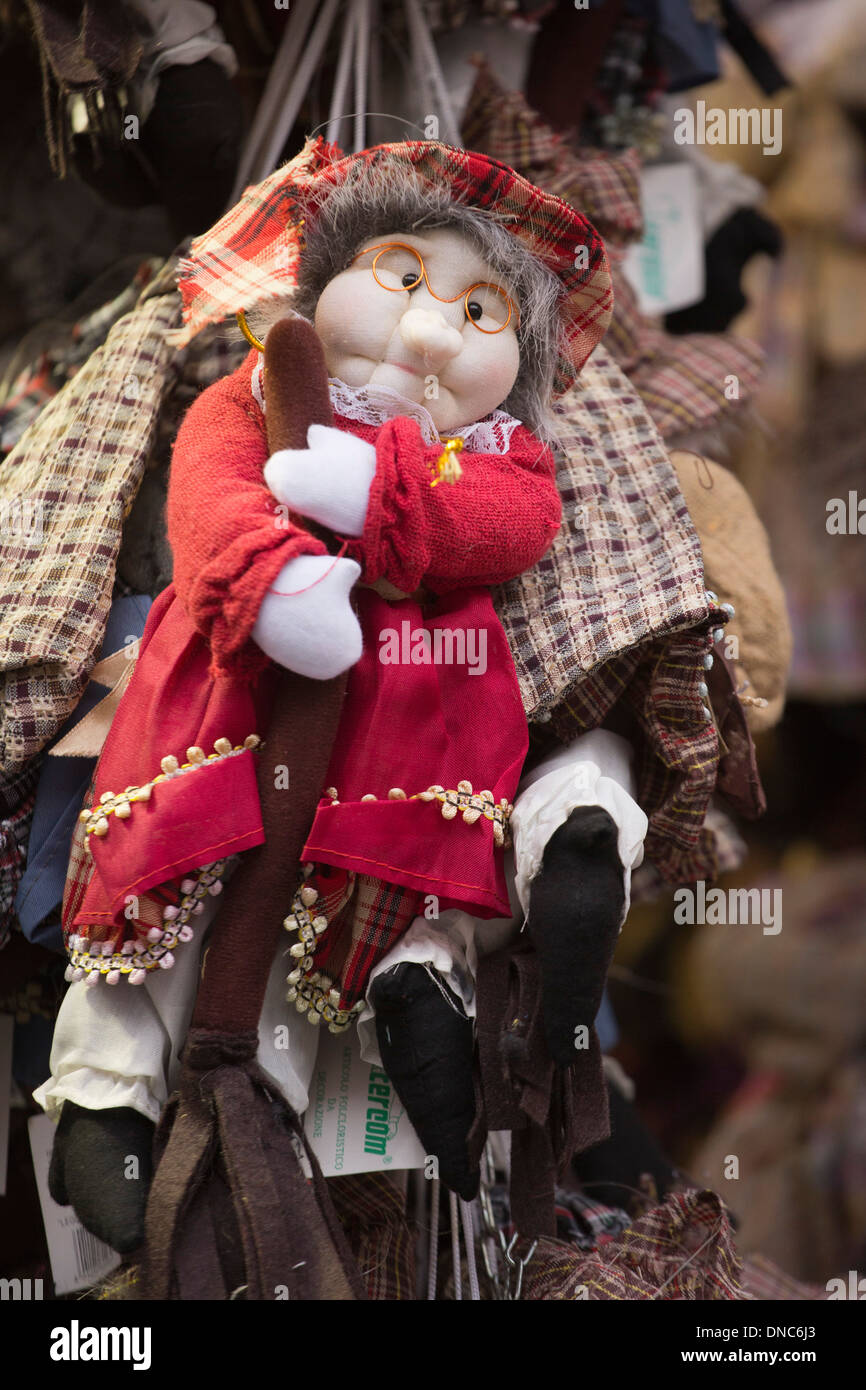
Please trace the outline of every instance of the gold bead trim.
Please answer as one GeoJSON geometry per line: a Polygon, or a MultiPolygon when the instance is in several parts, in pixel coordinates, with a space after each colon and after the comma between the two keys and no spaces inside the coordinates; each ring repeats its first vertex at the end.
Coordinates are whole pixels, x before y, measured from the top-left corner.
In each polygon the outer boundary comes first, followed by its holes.
{"type": "Polygon", "coordinates": [[[504,798],[497,804],[490,790],[474,792],[471,782],[462,779],[455,790],[448,790],[436,784],[417,795],[417,799],[424,801],[436,801],[440,803],[442,818],[452,821],[460,812],[465,823],[474,824],[483,818],[492,822],[494,843],[501,848],[510,842],[509,819],[514,806],[504,798]]]}
{"type": "Polygon", "coordinates": [[[339,991],[333,987],[333,980],[323,972],[313,970],[314,954],[318,937],[326,930],[329,921],[320,911],[318,891],[309,884],[303,884],[295,894],[290,913],[284,921],[284,927],[295,939],[289,950],[294,966],[286,980],[290,987],[286,995],[287,1002],[294,1003],[298,1013],[305,1013],[310,1024],[315,1026],[324,1022],[332,1033],[341,1033],[347,1029],[355,1016],[365,1008],[364,1000],[360,1000],[349,1010],[339,1009],[339,991]]]}
{"type": "MultiPolygon", "coordinates": [[[[509,820],[514,806],[504,798],[497,804],[490,790],[474,792],[472,783],[462,779],[454,790],[447,790],[439,785],[433,785],[424,791],[410,796],[400,787],[391,788],[387,794],[387,800],[407,800],[436,801],[440,803],[442,817],[447,820],[454,820],[460,812],[465,824],[474,824],[483,819],[492,822],[494,842],[498,848],[510,844],[509,820]]],[[[340,804],[336,788],[328,788],[326,794],[334,805],[340,804]]],[[[360,797],[361,802],[378,801],[378,797],[371,792],[360,797]]]]}
{"type": "Polygon", "coordinates": [[[228,860],[220,860],[203,867],[184,877],[181,883],[182,899],[176,907],[169,905],[163,910],[163,927],[139,928],[141,939],[138,945],[132,941],[125,942],[126,949],[103,952],[101,943],[93,943],[93,950],[88,937],[77,933],[69,937],[69,964],[66,970],[66,979],[71,982],[86,979],[89,983],[104,977],[108,984],[118,984],[122,978],[132,985],[143,984],[145,972],[158,968],[168,969],[175,963],[171,953],[178,944],[190,941],[194,934],[189,920],[203,911],[203,900],[209,895],[216,896],[222,891],[222,880],[228,860]]]}
{"type": "Polygon", "coordinates": [[[130,817],[134,803],[149,801],[154,787],[162,782],[196,769],[258,747],[261,741],[258,735],[252,733],[240,744],[233,747],[229,739],[221,737],[215,741],[213,754],[206,755],[203,749],[194,745],[187,749],[187,761],[181,765],[175,755],[167,755],[161,759],[161,772],[149,782],[141,786],[128,786],[120,795],[104,790],[97,805],[82,810],[79,817],[85,828],[85,850],[91,852],[90,836],[104,837],[108,833],[111,815],[122,820],[130,817]]]}

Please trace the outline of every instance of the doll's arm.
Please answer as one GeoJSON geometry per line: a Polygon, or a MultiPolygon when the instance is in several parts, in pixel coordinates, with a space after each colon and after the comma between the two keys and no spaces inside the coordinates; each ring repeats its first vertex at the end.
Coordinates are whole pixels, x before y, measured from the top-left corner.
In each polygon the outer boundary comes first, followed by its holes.
{"type": "Polygon", "coordinates": [[[534,564],[546,551],[560,527],[561,509],[552,456],[527,429],[515,428],[507,454],[484,454],[465,451],[460,457],[463,474],[458,483],[434,482],[442,447],[426,445],[415,422],[403,417],[388,422],[379,432],[374,445],[338,429],[316,426],[309,431],[308,450],[295,450],[272,456],[266,471],[267,482],[278,498],[345,537],[359,537],[347,550],[362,566],[367,584],[384,578],[404,593],[413,593],[423,580],[434,592],[504,582],[534,564]]]}
{"type": "Polygon", "coordinates": [[[179,432],[173,455],[167,509],[168,533],[175,560],[174,583],[194,625],[209,641],[218,672],[237,674],[256,669],[265,659],[249,640],[265,595],[289,561],[299,556],[326,556],[326,546],[289,519],[286,507],[280,507],[263,479],[268,452],[263,416],[250,396],[248,361],[235,373],[210,386],[189,409],[179,432]]]}
{"type": "Polygon", "coordinates": [[[384,425],[376,440],[377,466],[371,489],[365,530],[357,547],[350,545],[348,552],[363,565],[368,584],[384,578],[402,592],[412,593],[422,584],[439,594],[461,587],[499,584],[525,571],[547,551],[560,526],[561,510],[552,455],[523,427],[516,427],[507,454],[462,453],[459,457],[463,474],[456,483],[434,482],[441,447],[425,445],[416,424],[401,417],[384,425]]]}

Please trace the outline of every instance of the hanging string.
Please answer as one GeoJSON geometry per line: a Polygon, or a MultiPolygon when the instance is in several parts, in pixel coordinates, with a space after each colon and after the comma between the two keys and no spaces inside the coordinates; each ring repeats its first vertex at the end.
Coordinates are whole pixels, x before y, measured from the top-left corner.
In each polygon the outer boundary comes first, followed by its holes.
{"type": "Polygon", "coordinates": [[[454,1286],[454,1298],[458,1301],[462,1300],[462,1276],[460,1250],[460,1227],[458,1213],[458,1197],[452,1190],[449,1194],[449,1205],[454,1286]]]}
{"type": "Polygon", "coordinates": [[[460,1211],[465,1245],[470,1292],[471,1301],[480,1301],[480,1292],[475,1253],[475,1240],[473,1216],[473,1204],[460,1199],[460,1211]]]}
{"type": "Polygon", "coordinates": [[[309,591],[325,580],[333,570],[338,560],[343,557],[348,546],[348,541],[344,541],[339,551],[326,571],[316,580],[304,587],[295,591],[281,591],[271,587],[266,591],[280,596],[298,596],[309,591]]]}
{"type": "Polygon", "coordinates": [[[437,1288],[439,1231],[440,1193],[440,1182],[439,1178],[434,1178],[431,1183],[430,1236],[430,1243],[428,1261],[428,1274],[427,1297],[428,1301],[435,1301],[437,1288]]]}
{"type": "Polygon", "coordinates": [[[699,484],[703,490],[710,491],[714,490],[714,484],[707,460],[705,457],[692,450],[684,449],[678,451],[690,455],[697,460],[696,466],[696,472],[699,484]],[[700,465],[703,464],[706,477],[708,480],[705,484],[701,477],[700,465]]]}

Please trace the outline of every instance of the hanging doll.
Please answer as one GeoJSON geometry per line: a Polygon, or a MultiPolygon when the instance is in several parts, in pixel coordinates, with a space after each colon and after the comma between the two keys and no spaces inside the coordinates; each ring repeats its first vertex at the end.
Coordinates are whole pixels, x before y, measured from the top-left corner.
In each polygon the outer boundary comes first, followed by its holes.
{"type": "MultiPolygon", "coordinates": [[[[493,160],[426,141],[379,147],[345,159],[319,139],[243,199],[194,249],[181,275],[188,335],[242,308],[267,343],[266,324],[292,311],[312,321],[328,366],[333,423],[311,425],[304,448],[268,449],[268,382],[258,344],[238,371],[209,388],[191,408],[175,444],[167,512],[176,579],[153,606],[134,673],[107,740],[81,826],[93,873],[72,874],[65,907],[73,980],[57,1026],[51,1078],[38,1097],[51,1114],[63,1107],[52,1178],[55,1194],[119,1249],[139,1242],[143,1186],[116,1182],[115,1155],[146,1151],[187,1028],[198,976],[193,927],[207,927],[235,857],[263,841],[253,762],[280,668],[326,683],[348,671],[346,695],[323,791],[303,850],[296,893],[285,905],[291,960],[276,958],[260,1027],[263,1041],[277,1016],[296,1019],[288,1054],[259,1056],[295,1110],[304,1110],[315,1053],[316,1023],[340,1032],[361,1015],[376,1026],[372,1040],[444,1182],[468,1198],[478,1188],[464,1142],[473,1114],[471,969],[486,922],[511,921],[503,853],[529,738],[513,664],[489,591],[540,560],[561,524],[552,456],[546,442],[549,398],[566,389],[604,331],[611,311],[610,283],[602,244],[585,218],[493,160]]],[[[538,931],[546,1038],[556,1064],[569,1065],[579,1028],[592,1026],[647,821],[631,797],[627,746],[600,731],[536,771],[515,816],[517,900],[538,931]]],[[[292,767],[273,767],[292,798],[292,767]]]]}

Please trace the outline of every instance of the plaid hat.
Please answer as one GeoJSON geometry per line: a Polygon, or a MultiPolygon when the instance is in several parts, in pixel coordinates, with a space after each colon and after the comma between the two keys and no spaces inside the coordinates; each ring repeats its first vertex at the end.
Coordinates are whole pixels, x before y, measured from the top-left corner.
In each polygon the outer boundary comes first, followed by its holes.
{"type": "Polygon", "coordinates": [[[256,186],[251,186],[210,231],[193,241],[189,257],[181,264],[178,281],[183,301],[183,327],[172,338],[177,347],[186,344],[203,326],[293,291],[303,247],[303,222],[313,224],[322,202],[361,167],[374,168],[389,182],[413,176],[429,189],[446,189],[455,203],[475,207],[491,214],[557,275],[564,289],[560,307],[564,340],[553,389],[554,396],[564,394],[608,326],[613,304],[611,277],[603,242],[591,224],[560,197],[542,191],[494,158],[428,140],[379,145],[349,156],[319,137],[308,141],[299,155],[256,186]]]}

